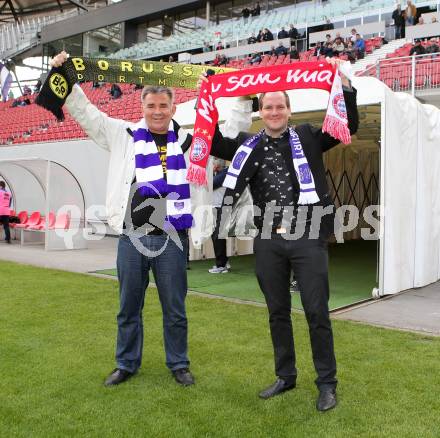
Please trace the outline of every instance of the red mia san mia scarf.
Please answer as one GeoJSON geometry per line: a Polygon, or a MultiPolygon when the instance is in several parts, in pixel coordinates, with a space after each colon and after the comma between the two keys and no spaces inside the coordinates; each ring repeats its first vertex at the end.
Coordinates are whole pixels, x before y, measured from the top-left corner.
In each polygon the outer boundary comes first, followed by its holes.
{"type": "Polygon", "coordinates": [[[200,92],[197,107],[193,139],[190,154],[190,164],[187,176],[187,180],[198,185],[207,185],[206,169],[216,125],[218,121],[218,111],[215,104],[216,98],[248,95],[265,92],[312,88],[326,90],[330,92],[326,116],[321,130],[346,144],[351,142],[346,109],[341,80],[337,69],[326,62],[301,62],[301,63],[255,68],[209,76],[208,81],[203,83],[200,92]]]}

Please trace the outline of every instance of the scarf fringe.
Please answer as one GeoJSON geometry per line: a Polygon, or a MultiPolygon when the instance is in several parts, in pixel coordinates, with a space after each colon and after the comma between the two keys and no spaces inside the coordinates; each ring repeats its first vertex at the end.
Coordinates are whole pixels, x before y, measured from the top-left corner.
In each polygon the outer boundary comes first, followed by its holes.
{"type": "Polygon", "coordinates": [[[176,216],[167,216],[167,218],[164,224],[164,231],[169,231],[173,229],[173,228],[177,230],[182,230],[190,228],[193,226],[194,222],[193,216],[190,214],[182,214],[184,215],[176,216]]]}
{"type": "Polygon", "coordinates": [[[320,201],[320,199],[316,192],[300,192],[300,195],[298,200],[298,204],[301,205],[305,205],[314,204],[320,201]]]}
{"type": "Polygon", "coordinates": [[[187,176],[187,181],[194,184],[202,186],[207,184],[206,168],[196,164],[192,163],[191,163],[188,169],[187,176]]]}
{"type": "Polygon", "coordinates": [[[341,120],[334,116],[330,115],[326,115],[322,128],[322,132],[326,132],[346,145],[351,143],[351,135],[347,124],[343,123],[341,120]]]}

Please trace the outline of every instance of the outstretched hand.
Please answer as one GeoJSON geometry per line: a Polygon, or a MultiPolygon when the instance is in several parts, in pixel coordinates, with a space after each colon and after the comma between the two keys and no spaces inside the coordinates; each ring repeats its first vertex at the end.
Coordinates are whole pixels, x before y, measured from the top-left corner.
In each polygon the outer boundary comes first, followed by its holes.
{"type": "Polygon", "coordinates": [[[333,57],[326,57],[326,61],[333,66],[335,66],[338,68],[342,83],[343,86],[350,87],[350,82],[348,78],[340,71],[340,66],[346,62],[344,60],[333,57]]]}
{"type": "Polygon", "coordinates": [[[69,55],[64,50],[57,55],[50,61],[50,65],[53,67],[59,67],[68,59],[69,55]]]}

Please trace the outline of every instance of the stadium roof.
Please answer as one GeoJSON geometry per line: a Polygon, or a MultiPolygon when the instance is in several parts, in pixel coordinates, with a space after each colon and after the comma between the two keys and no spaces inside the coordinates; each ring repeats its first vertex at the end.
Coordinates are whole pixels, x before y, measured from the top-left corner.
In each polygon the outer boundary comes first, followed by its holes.
{"type": "Polygon", "coordinates": [[[75,8],[79,8],[87,11],[92,4],[97,3],[109,3],[108,1],[92,0],[59,0],[55,1],[41,0],[0,0],[0,22],[6,22],[17,21],[22,17],[35,15],[46,14],[53,12],[63,12],[69,9],[75,8]]]}

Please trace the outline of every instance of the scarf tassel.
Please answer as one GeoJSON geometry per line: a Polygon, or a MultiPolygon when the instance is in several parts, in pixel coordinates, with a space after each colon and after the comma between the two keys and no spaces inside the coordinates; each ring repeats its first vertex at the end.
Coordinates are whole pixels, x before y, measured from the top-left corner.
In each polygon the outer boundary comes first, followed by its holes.
{"type": "Polygon", "coordinates": [[[347,124],[343,122],[335,116],[330,115],[326,115],[322,128],[322,132],[326,132],[335,138],[339,140],[344,144],[351,144],[351,135],[347,124]]]}
{"type": "Polygon", "coordinates": [[[321,200],[315,191],[313,192],[300,192],[300,195],[298,200],[298,204],[301,205],[308,205],[317,203],[321,200]]]}
{"type": "Polygon", "coordinates": [[[203,185],[207,185],[207,183],[206,168],[193,163],[191,163],[188,169],[187,176],[187,181],[194,184],[202,186],[203,185]]]}

